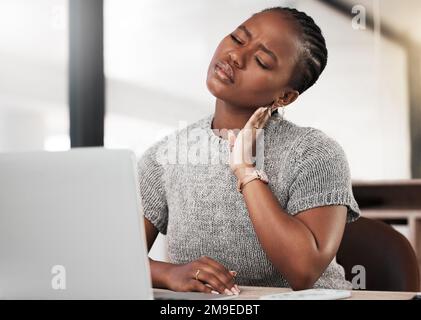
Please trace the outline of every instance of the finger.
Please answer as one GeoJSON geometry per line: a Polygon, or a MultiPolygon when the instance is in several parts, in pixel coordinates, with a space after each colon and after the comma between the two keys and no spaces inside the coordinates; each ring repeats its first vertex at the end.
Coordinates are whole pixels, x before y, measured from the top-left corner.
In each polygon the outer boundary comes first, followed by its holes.
{"type": "Polygon", "coordinates": [[[237,275],[236,271],[230,271],[223,265],[217,261],[207,256],[203,256],[198,260],[201,262],[213,268],[215,268],[209,270],[206,265],[202,267],[207,271],[207,272],[212,273],[222,282],[223,282],[227,289],[232,291],[233,287],[237,290],[237,293],[239,293],[239,290],[235,283],[235,276],[237,275]]]}
{"type": "Polygon", "coordinates": [[[267,108],[268,112],[265,112],[259,119],[256,124],[256,126],[259,128],[257,129],[262,129],[265,125],[271,116],[271,112],[270,108],[267,108]]]}
{"type": "Polygon", "coordinates": [[[211,293],[214,294],[219,294],[219,292],[214,290],[212,286],[208,284],[205,284],[205,286],[209,287],[211,289],[211,293]]]}
{"type": "Polygon", "coordinates": [[[223,265],[217,261],[207,256],[203,256],[200,260],[203,262],[212,266],[221,272],[232,277],[232,276],[229,270],[223,265]]]}
{"type": "Polygon", "coordinates": [[[261,122],[263,118],[267,115],[267,110],[269,110],[265,107],[261,108],[263,109],[256,118],[255,123],[256,124],[261,122]]]}
{"type": "Polygon", "coordinates": [[[214,290],[219,292],[220,293],[226,293],[228,289],[222,281],[216,276],[210,272],[208,272],[203,266],[197,278],[197,280],[199,280],[205,284],[209,284],[214,290]]]}
{"type": "Polygon", "coordinates": [[[271,107],[267,107],[266,110],[267,111],[263,113],[262,117],[259,118],[259,122],[262,123],[262,122],[264,123],[270,118],[272,114],[272,110],[271,107]]]}
{"type": "MultiPolygon", "coordinates": [[[[212,276],[217,278],[219,282],[223,284],[223,286],[229,290],[232,290],[235,284],[234,279],[230,273],[225,271],[222,271],[210,265],[203,265],[199,268],[204,271],[208,274],[212,275],[212,276]]],[[[202,277],[198,277],[199,280],[202,280],[202,277]]]]}
{"type": "Polygon", "coordinates": [[[269,118],[271,117],[272,113],[272,108],[270,107],[263,107],[264,110],[261,112],[260,113],[258,117],[256,117],[255,121],[252,125],[252,127],[256,129],[260,129],[264,127],[269,118]]]}
{"type": "Polygon", "coordinates": [[[214,276],[218,278],[218,280],[222,282],[227,289],[232,290],[235,284],[235,280],[233,276],[228,272],[222,271],[219,269],[214,268],[213,266],[208,266],[211,268],[209,269],[205,268],[206,271],[214,275],[214,276]]]}
{"type": "MultiPolygon", "coordinates": [[[[231,270],[229,271],[230,273],[234,278],[234,280],[237,275],[237,271],[231,270]]],[[[236,284],[234,284],[234,286],[238,293],[242,292],[241,291],[238,285],[236,284]]]]}
{"type": "Polygon", "coordinates": [[[212,291],[215,291],[212,288],[206,285],[202,282],[197,280],[192,279],[190,285],[190,290],[194,292],[212,293],[212,291]]]}
{"type": "MultiPolygon", "coordinates": [[[[232,270],[230,270],[229,273],[234,277],[236,277],[238,273],[236,271],[232,270]]],[[[237,293],[240,293],[241,291],[238,285],[236,284],[234,284],[234,286],[237,291],[237,293]]],[[[204,284],[209,287],[213,290],[211,293],[215,293],[219,294],[219,292],[214,291],[212,287],[208,284],[204,284]]]]}
{"type": "Polygon", "coordinates": [[[264,113],[265,111],[265,107],[261,107],[257,109],[249,119],[244,127],[245,128],[253,128],[253,126],[260,118],[264,113]]]}

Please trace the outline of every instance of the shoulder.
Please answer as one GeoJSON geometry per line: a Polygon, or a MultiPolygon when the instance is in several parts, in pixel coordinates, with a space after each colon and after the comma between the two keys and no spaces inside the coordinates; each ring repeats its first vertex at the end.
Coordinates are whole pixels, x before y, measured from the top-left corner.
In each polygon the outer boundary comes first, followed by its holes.
{"type": "Polygon", "coordinates": [[[292,171],[296,173],[304,171],[312,170],[317,167],[326,169],[330,166],[340,169],[347,173],[348,167],[347,157],[344,150],[338,141],[318,128],[307,126],[300,126],[288,121],[286,121],[282,126],[280,131],[276,133],[277,139],[283,142],[288,150],[288,162],[292,171]]]}
{"type": "Polygon", "coordinates": [[[313,158],[324,159],[330,159],[335,158],[340,159],[344,159],[346,158],[344,150],[337,140],[327,134],[319,129],[310,127],[306,127],[306,131],[298,138],[293,149],[297,156],[301,159],[313,158]]]}
{"type": "MultiPolygon", "coordinates": [[[[274,121],[269,125],[268,137],[273,143],[276,146],[283,146],[282,151],[286,149],[292,152],[293,159],[302,159],[308,157],[323,157],[327,158],[332,157],[344,156],[344,151],[340,144],[333,138],[321,130],[310,126],[301,126],[287,120],[283,120],[279,128],[274,121]]],[[[277,151],[280,148],[276,148],[277,151]]]]}

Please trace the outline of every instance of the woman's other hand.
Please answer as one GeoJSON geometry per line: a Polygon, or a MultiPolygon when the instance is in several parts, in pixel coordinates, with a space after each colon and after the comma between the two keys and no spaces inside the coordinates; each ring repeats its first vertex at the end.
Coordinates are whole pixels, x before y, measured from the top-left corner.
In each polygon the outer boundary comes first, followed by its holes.
{"type": "Polygon", "coordinates": [[[235,273],[234,271],[230,271],[216,261],[208,257],[204,256],[197,260],[184,264],[175,264],[168,268],[166,287],[171,290],[176,291],[190,292],[191,291],[209,293],[233,295],[239,293],[238,286],[234,283],[235,273]]]}

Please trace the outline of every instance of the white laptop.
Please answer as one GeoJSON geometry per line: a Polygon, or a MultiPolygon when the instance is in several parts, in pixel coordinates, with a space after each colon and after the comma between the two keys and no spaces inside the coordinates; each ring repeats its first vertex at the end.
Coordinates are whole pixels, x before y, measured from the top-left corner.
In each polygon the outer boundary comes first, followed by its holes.
{"type": "Polygon", "coordinates": [[[65,152],[28,152],[0,154],[0,299],[152,299],[151,283],[146,255],[145,239],[137,189],[136,161],[133,152],[122,150],[108,150],[101,148],[80,148],[65,152]]]}
{"type": "MultiPolygon", "coordinates": [[[[0,299],[153,299],[142,212],[139,197],[136,157],[130,150],[110,150],[102,148],[79,148],[64,152],[38,152],[0,153],[0,299]]],[[[224,295],[217,295],[198,293],[177,293],[165,291],[157,293],[157,299],[225,299],[224,295]]]]}

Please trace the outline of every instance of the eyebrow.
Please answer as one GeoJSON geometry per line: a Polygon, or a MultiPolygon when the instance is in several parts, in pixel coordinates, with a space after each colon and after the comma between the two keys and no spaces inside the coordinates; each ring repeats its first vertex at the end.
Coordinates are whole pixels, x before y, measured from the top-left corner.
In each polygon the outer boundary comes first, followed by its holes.
{"type": "MultiPolygon", "coordinates": [[[[269,55],[276,61],[277,61],[277,59],[276,55],[262,44],[260,42],[259,47],[260,49],[269,55]]],[[[252,37],[252,36],[251,32],[247,29],[245,25],[241,25],[237,28],[241,30],[245,33],[247,37],[251,39],[252,37]]]]}

